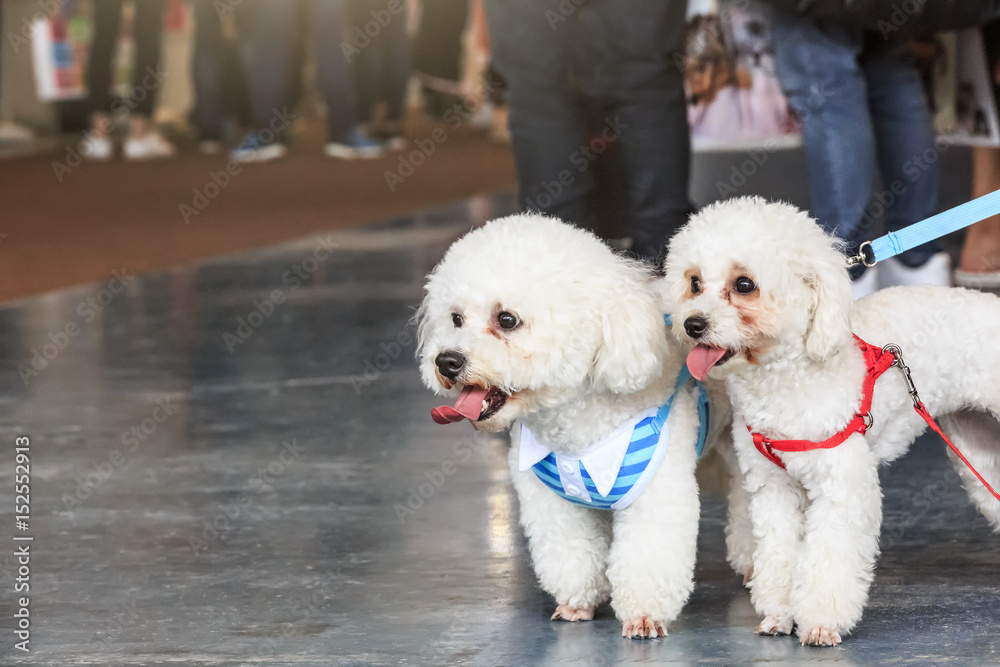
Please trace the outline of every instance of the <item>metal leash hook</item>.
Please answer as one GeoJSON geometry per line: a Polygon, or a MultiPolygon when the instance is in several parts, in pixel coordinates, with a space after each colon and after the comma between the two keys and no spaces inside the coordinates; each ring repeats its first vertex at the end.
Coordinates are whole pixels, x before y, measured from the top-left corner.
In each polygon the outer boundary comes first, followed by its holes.
{"type": "Polygon", "coordinates": [[[882,348],[883,353],[889,353],[893,354],[894,360],[892,366],[899,368],[902,372],[908,387],[908,391],[915,408],[919,409],[921,405],[921,401],[911,375],[910,369],[906,365],[903,359],[901,349],[897,344],[891,343],[882,348]]]}
{"type": "Polygon", "coordinates": [[[864,241],[859,247],[858,253],[859,254],[847,257],[847,266],[850,267],[858,264],[862,264],[867,267],[873,267],[877,262],[875,258],[873,250],[872,252],[870,261],[865,253],[865,248],[871,249],[872,241],[864,241]]]}

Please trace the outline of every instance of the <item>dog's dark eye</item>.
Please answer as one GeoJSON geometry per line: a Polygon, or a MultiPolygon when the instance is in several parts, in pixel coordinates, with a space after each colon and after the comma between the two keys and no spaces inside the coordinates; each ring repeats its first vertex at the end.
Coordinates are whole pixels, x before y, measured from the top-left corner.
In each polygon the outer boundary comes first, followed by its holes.
{"type": "Polygon", "coordinates": [[[497,321],[500,327],[504,329],[509,330],[516,328],[519,324],[518,318],[513,314],[506,311],[501,311],[497,317],[497,321]]]}
{"type": "Polygon", "coordinates": [[[452,319],[453,323],[456,328],[461,328],[464,322],[464,318],[458,313],[452,313],[452,319]]]}
{"type": "Polygon", "coordinates": [[[698,294],[701,290],[700,280],[698,276],[691,276],[690,281],[690,287],[692,294],[698,294]]]}
{"type": "Polygon", "coordinates": [[[735,290],[739,293],[744,295],[752,293],[756,290],[756,285],[753,280],[745,276],[739,276],[734,283],[735,290]]]}

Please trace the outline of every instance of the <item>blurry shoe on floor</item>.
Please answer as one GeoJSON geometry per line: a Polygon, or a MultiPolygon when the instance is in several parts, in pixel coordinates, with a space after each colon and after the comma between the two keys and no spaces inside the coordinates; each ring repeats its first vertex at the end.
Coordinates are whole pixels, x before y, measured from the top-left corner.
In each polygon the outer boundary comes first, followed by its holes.
{"type": "Polygon", "coordinates": [[[108,161],[112,159],[114,154],[114,148],[110,139],[106,136],[99,136],[92,133],[87,133],[79,145],[79,152],[84,159],[92,161],[108,161]]]}
{"type": "Polygon", "coordinates": [[[223,149],[223,145],[221,141],[213,139],[199,141],[198,148],[199,152],[204,155],[218,155],[223,149]]]}
{"type": "Polygon", "coordinates": [[[323,151],[325,155],[332,158],[348,160],[377,158],[383,155],[385,151],[385,146],[382,142],[370,137],[361,129],[355,127],[345,136],[336,141],[331,141],[325,145],[323,151]]]}
{"type": "Polygon", "coordinates": [[[174,146],[156,131],[152,130],[139,137],[127,137],[123,144],[123,156],[126,160],[141,161],[165,158],[173,156],[176,151],[174,146]]]}
{"type": "Polygon", "coordinates": [[[231,159],[243,163],[263,163],[283,158],[287,152],[286,146],[277,142],[263,143],[255,133],[244,138],[242,142],[231,152],[231,159]]]}
{"type": "Polygon", "coordinates": [[[870,295],[879,290],[878,267],[867,267],[861,275],[852,279],[852,294],[855,301],[870,295]]]}
{"type": "Polygon", "coordinates": [[[956,269],[953,276],[955,285],[975,289],[996,289],[1000,288],[1000,271],[990,272],[973,272],[956,269]]]}
{"type": "Polygon", "coordinates": [[[5,121],[0,121],[0,144],[22,145],[34,142],[36,138],[34,132],[29,128],[16,123],[5,121]]]}
{"type": "Polygon", "coordinates": [[[923,265],[916,267],[909,267],[896,257],[890,258],[879,263],[878,283],[880,288],[895,286],[915,286],[919,285],[950,286],[950,259],[947,253],[937,252],[923,265]]]}

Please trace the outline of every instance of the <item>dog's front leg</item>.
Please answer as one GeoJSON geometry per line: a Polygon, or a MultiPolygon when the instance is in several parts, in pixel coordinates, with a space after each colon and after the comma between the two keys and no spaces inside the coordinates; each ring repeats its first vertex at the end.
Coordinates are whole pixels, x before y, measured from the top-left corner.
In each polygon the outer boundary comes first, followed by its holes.
{"type": "Polygon", "coordinates": [[[699,499],[695,471],[696,459],[694,448],[697,427],[693,401],[690,396],[677,396],[668,423],[669,440],[665,454],[650,482],[635,501],[625,509],[615,512],[612,546],[609,558],[608,575],[612,585],[611,598],[612,606],[623,625],[623,636],[631,638],[653,638],[666,636],[668,624],[678,616],[693,590],[699,514],[699,499]]]}
{"type": "Polygon", "coordinates": [[[857,434],[835,449],[814,451],[785,456],[789,471],[801,481],[809,497],[802,551],[796,570],[792,601],[799,636],[803,645],[832,646],[840,642],[840,634],[850,631],[860,619],[866,602],[878,551],[878,539],[881,523],[881,499],[876,460],[863,437],[857,434]]]}
{"type": "Polygon", "coordinates": [[[743,576],[743,586],[748,586],[753,574],[753,556],[755,547],[752,526],[749,513],[750,496],[745,487],[744,477],[739,465],[732,443],[727,434],[726,442],[720,443],[717,448],[729,472],[728,513],[725,531],[727,552],[727,559],[734,571],[743,576]]]}
{"type": "Polygon", "coordinates": [[[512,447],[509,464],[520,507],[520,522],[526,534],[535,572],[543,589],[554,597],[558,606],[550,619],[571,621],[592,620],[596,606],[608,597],[610,587],[606,574],[607,560],[610,541],[610,518],[608,512],[587,509],[564,500],[547,487],[530,471],[519,472],[517,447],[512,447]]]}
{"type": "Polygon", "coordinates": [[[749,497],[749,511],[754,541],[753,574],[750,580],[751,600],[756,610],[765,617],[755,629],[756,634],[773,635],[786,635],[791,633],[794,624],[791,596],[794,571],[799,555],[805,498],[802,488],[784,471],[762,456],[754,447],[746,428],[738,421],[733,430],[734,443],[745,478],[745,487],[749,497]]]}

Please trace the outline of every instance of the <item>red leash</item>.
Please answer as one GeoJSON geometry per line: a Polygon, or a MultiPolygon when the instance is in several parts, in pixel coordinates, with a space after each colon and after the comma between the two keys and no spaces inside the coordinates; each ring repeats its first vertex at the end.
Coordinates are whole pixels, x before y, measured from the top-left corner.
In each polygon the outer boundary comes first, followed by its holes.
{"type": "Polygon", "coordinates": [[[771,440],[759,433],[755,433],[746,425],[752,436],[755,447],[768,459],[784,470],[785,465],[775,452],[801,452],[819,449],[829,449],[840,445],[855,433],[865,434],[874,422],[870,413],[875,384],[879,377],[892,367],[898,367],[904,374],[915,410],[928,425],[934,431],[941,437],[960,460],[965,464],[996,499],[1000,502],[1000,495],[978,472],[944,433],[927,410],[919,397],[908,368],[903,361],[900,348],[894,344],[887,345],[883,348],[871,345],[855,335],[855,339],[864,354],[867,370],[863,386],[863,395],[860,410],[842,431],[823,441],[819,442],[804,440],[771,440]]]}

